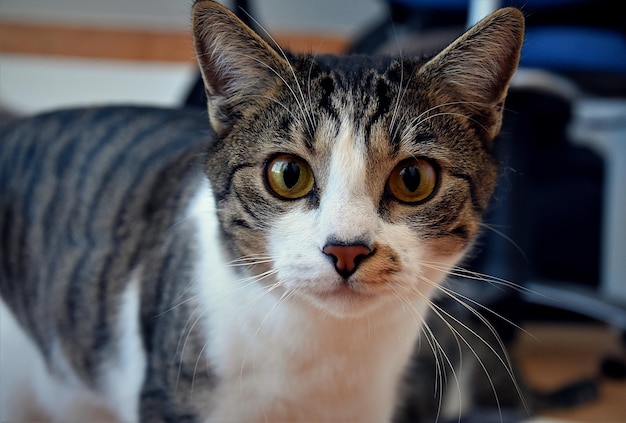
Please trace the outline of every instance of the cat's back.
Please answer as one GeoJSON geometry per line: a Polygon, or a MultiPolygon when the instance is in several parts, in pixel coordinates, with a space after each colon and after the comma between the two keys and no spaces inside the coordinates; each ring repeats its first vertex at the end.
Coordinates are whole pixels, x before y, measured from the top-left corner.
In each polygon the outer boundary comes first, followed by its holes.
{"type": "Polygon", "coordinates": [[[83,188],[80,194],[95,197],[95,192],[84,185],[96,181],[103,181],[102,189],[112,188],[105,183],[116,177],[119,184],[125,181],[131,184],[149,175],[151,171],[167,165],[174,158],[210,140],[210,132],[205,114],[199,110],[180,110],[124,106],[61,110],[22,119],[16,119],[0,128],[0,184],[3,200],[9,195],[23,196],[25,191],[44,189],[52,194],[61,194],[64,188],[83,188]],[[79,181],[83,182],[72,187],[67,184],[79,181]]]}
{"type": "Polygon", "coordinates": [[[192,181],[201,166],[203,152],[211,136],[205,113],[197,110],[190,111],[137,107],[103,107],[59,111],[19,120],[4,127],[0,136],[0,295],[13,306],[15,314],[26,316],[28,309],[54,302],[55,293],[69,292],[78,279],[83,284],[100,280],[113,280],[111,272],[123,274],[137,265],[143,253],[171,226],[177,212],[194,189],[192,181]]]}

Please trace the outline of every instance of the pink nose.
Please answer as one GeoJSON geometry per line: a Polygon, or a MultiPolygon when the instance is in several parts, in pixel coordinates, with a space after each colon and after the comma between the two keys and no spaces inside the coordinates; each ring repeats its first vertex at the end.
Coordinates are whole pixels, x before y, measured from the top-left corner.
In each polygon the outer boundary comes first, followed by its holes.
{"type": "Polygon", "coordinates": [[[355,272],[358,266],[363,259],[372,254],[373,251],[367,246],[360,244],[351,245],[329,244],[322,249],[323,253],[331,257],[334,262],[336,271],[343,277],[347,279],[350,276],[355,272]]]}

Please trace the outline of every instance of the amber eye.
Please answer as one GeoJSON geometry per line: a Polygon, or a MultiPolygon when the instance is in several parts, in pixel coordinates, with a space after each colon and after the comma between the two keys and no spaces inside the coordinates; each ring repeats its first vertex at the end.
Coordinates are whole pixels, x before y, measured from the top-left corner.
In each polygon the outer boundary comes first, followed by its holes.
{"type": "Polygon", "coordinates": [[[388,188],[391,194],[399,201],[405,203],[414,204],[422,202],[428,199],[434,193],[438,183],[438,172],[433,165],[426,160],[422,159],[409,159],[401,162],[392,172],[388,181],[388,188]]]}
{"type": "Polygon", "coordinates": [[[284,199],[297,199],[305,196],[313,189],[314,181],[313,173],[310,167],[305,161],[298,157],[287,154],[281,154],[270,161],[267,167],[266,174],[267,181],[270,188],[275,194],[284,199]]]}

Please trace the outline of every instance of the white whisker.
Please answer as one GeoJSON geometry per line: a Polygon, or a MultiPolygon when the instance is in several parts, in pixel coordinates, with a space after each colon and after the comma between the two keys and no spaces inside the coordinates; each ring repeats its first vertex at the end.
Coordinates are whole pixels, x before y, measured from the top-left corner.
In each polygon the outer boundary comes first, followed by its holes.
{"type": "Polygon", "coordinates": [[[479,226],[483,227],[495,233],[503,238],[511,244],[523,257],[527,262],[529,262],[529,258],[528,257],[521,247],[511,238],[507,235],[501,231],[497,230],[494,226],[483,222],[479,222],[479,226]]]}
{"type": "MultiPolygon", "coordinates": [[[[461,305],[475,316],[485,325],[496,340],[498,347],[502,350],[502,355],[496,351],[494,347],[474,330],[444,309],[440,306],[433,304],[439,311],[473,335],[492,352],[504,368],[512,382],[526,410],[529,410],[518,382],[513,372],[513,367],[505,345],[491,323],[477,311],[466,303],[460,300],[459,297],[464,297],[422,276],[417,275],[421,280],[431,285],[447,295],[461,305]]],[[[464,342],[472,352],[483,369],[491,385],[499,409],[501,414],[498,396],[492,380],[485,365],[469,342],[462,337],[464,342]]],[[[507,323],[509,321],[503,318],[507,323]]],[[[474,300],[469,301],[476,303],[474,300]]]]}
{"type": "Polygon", "coordinates": [[[469,120],[477,124],[482,128],[486,130],[484,126],[474,119],[468,116],[461,113],[453,112],[440,112],[423,118],[416,122],[413,121],[410,123],[408,131],[410,132],[427,121],[433,118],[440,116],[456,116],[464,118],[469,120]]]}
{"type": "MultiPolygon", "coordinates": [[[[175,386],[175,390],[177,389],[182,369],[182,365],[184,360],[185,352],[190,336],[198,322],[202,319],[206,312],[201,312],[198,316],[194,321],[187,332],[182,347],[180,351],[180,362],[178,368],[177,376],[175,386]]],[[[179,339],[179,344],[177,348],[176,354],[173,356],[175,357],[178,352],[181,340],[183,335],[188,324],[191,320],[195,310],[190,314],[190,315],[186,322],[179,339]]]]}
{"type": "MultiPolygon", "coordinates": [[[[197,294],[195,294],[179,302],[167,309],[155,315],[155,318],[158,318],[174,310],[179,307],[180,307],[197,298],[197,294]]],[[[185,293],[183,293],[178,297],[180,298],[185,293]]]]}
{"type": "MultiPolygon", "coordinates": [[[[434,390],[439,393],[436,421],[439,419],[444,395],[444,388],[447,377],[445,370],[447,364],[450,368],[458,390],[460,391],[460,382],[454,366],[448,355],[427,322],[407,297],[402,295],[392,286],[390,286],[392,292],[401,302],[404,307],[408,307],[411,313],[414,317],[431,349],[435,360],[435,368],[436,384],[434,390]]],[[[416,290],[411,289],[410,292],[416,294],[432,309],[431,301],[422,293],[416,290]]],[[[458,340],[456,331],[448,324],[456,340],[459,351],[461,350],[460,343],[458,340]]]]}
{"type": "Polygon", "coordinates": [[[434,270],[447,272],[451,276],[460,277],[485,282],[497,287],[504,287],[512,289],[519,292],[534,293],[532,294],[540,295],[540,294],[530,289],[523,286],[502,278],[474,271],[455,266],[449,270],[447,266],[436,263],[428,262],[423,262],[424,265],[434,270]]]}
{"type": "MultiPolygon", "coordinates": [[[[445,107],[466,104],[480,104],[480,103],[465,101],[454,101],[440,104],[432,107],[422,112],[417,116],[411,119],[406,126],[405,132],[409,134],[415,130],[419,126],[428,120],[434,117],[447,115],[458,116],[468,119],[478,124],[475,120],[461,113],[451,112],[441,112],[430,115],[428,114],[438,109],[445,107]]],[[[406,116],[406,111],[404,116],[402,117],[406,116]]]]}

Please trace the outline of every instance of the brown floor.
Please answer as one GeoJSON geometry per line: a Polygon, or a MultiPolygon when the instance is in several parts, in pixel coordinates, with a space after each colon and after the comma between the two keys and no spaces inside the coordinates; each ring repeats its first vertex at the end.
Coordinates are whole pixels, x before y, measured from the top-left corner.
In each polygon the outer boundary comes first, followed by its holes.
{"type": "MultiPolygon", "coordinates": [[[[522,335],[515,346],[514,353],[524,377],[531,386],[545,389],[558,388],[568,383],[599,374],[599,362],[607,353],[624,354],[617,336],[604,326],[588,325],[537,325],[526,326],[527,333],[522,335]]],[[[545,413],[545,417],[574,422],[595,423],[626,423],[626,381],[614,381],[602,379],[599,398],[593,402],[568,410],[561,410],[545,413]]]]}

